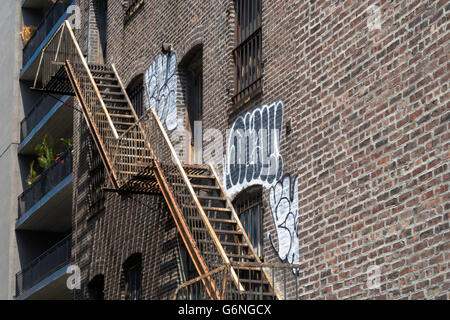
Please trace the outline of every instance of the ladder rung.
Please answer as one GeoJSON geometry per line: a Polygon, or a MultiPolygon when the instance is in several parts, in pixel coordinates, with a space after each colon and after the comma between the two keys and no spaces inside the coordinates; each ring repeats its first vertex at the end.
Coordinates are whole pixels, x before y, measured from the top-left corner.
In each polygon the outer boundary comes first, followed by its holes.
{"type": "Polygon", "coordinates": [[[221,201],[225,201],[227,200],[223,197],[206,196],[201,195],[197,195],[197,198],[200,200],[210,200],[221,201]]]}
{"type": "Polygon", "coordinates": [[[131,110],[129,106],[127,104],[127,107],[123,107],[112,105],[108,105],[105,107],[109,110],[107,111],[112,110],[127,111],[131,112],[131,110]]]}
{"type": "MultiPolygon", "coordinates": [[[[226,253],[226,256],[229,258],[234,258],[250,260],[255,260],[255,257],[251,255],[244,255],[236,254],[226,253]]],[[[202,252],[203,255],[215,255],[220,256],[220,253],[218,252],[202,252]]]]}
{"type": "Polygon", "coordinates": [[[187,174],[188,177],[192,179],[210,179],[215,180],[215,177],[214,176],[206,175],[191,174],[187,174]]]}
{"type": "Polygon", "coordinates": [[[98,87],[113,88],[121,89],[121,86],[119,85],[107,84],[101,83],[97,83],[97,85],[98,87]]]}
{"type": "MultiPolygon", "coordinates": [[[[235,220],[225,219],[212,218],[208,218],[209,221],[215,223],[221,223],[236,224],[237,222],[235,220]]],[[[190,217],[189,220],[196,220],[203,221],[200,217],[190,217]]]]}
{"type": "MultiPolygon", "coordinates": [[[[113,124],[116,125],[126,125],[130,126],[134,125],[134,122],[125,122],[117,121],[113,121],[113,124]]],[[[98,120],[97,121],[97,122],[102,123],[109,123],[108,121],[98,120]]]]}
{"type": "MultiPolygon", "coordinates": [[[[204,211],[208,211],[225,212],[230,212],[232,211],[228,208],[212,207],[202,206],[202,207],[204,211]]],[[[187,206],[185,207],[192,208],[197,208],[194,206],[187,206]]]]}
{"type": "Polygon", "coordinates": [[[114,103],[127,104],[127,100],[123,99],[117,99],[103,98],[104,103],[105,102],[114,103]]]}
{"type": "Polygon", "coordinates": [[[114,75],[114,72],[111,70],[94,70],[90,69],[91,73],[96,74],[112,75],[114,75]]]}
{"type": "Polygon", "coordinates": [[[113,77],[115,78],[111,78],[99,76],[93,76],[93,79],[97,81],[109,81],[118,82],[117,78],[113,77]]]}
{"type": "Polygon", "coordinates": [[[125,95],[120,91],[120,92],[101,91],[100,92],[102,96],[123,96],[125,95]]]}
{"type": "MultiPolygon", "coordinates": [[[[248,244],[244,243],[239,243],[231,242],[221,241],[221,243],[223,246],[236,247],[247,248],[249,247],[248,244]]],[[[208,240],[197,240],[197,242],[202,243],[206,243],[210,244],[212,242],[208,240]]]]}
{"type": "MultiPolygon", "coordinates": [[[[242,236],[242,232],[234,230],[220,230],[222,229],[215,230],[214,228],[214,232],[218,234],[233,234],[238,236],[242,236]]],[[[197,231],[208,232],[206,229],[200,228],[192,228],[193,231],[197,231]]]]}
{"type": "MultiPolygon", "coordinates": [[[[133,119],[135,119],[134,115],[126,114],[110,113],[109,112],[110,117],[121,118],[127,118],[135,120],[133,119]]],[[[104,113],[94,113],[97,115],[104,115],[104,113]]]]}
{"type": "Polygon", "coordinates": [[[192,183],[192,187],[195,189],[207,189],[220,190],[220,187],[216,186],[201,185],[193,184],[192,183]]]}

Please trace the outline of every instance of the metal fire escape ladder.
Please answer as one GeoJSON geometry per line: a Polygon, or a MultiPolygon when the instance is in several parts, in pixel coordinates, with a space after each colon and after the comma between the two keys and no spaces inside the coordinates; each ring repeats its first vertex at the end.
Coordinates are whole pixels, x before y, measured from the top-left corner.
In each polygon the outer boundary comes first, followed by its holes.
{"type": "MultiPolygon", "coordinates": [[[[155,110],[148,110],[142,118],[138,118],[114,65],[87,64],[69,23],[66,20],[42,50],[34,84],[32,89],[62,94],[75,94],[82,109],[85,120],[97,146],[114,190],[124,192],[155,194],[162,194],[165,199],[186,247],[199,275],[203,276],[202,281],[206,292],[211,299],[222,299],[220,289],[222,285],[209,275],[215,268],[226,265],[229,269],[229,275],[237,294],[245,294],[256,280],[250,280],[250,285],[242,282],[240,270],[236,271],[232,264],[238,262],[260,262],[237,215],[222,186],[214,168],[206,166],[195,166],[182,164],[155,110]]],[[[275,291],[268,275],[263,270],[255,275],[261,283],[259,291],[270,290],[275,291]]]]}

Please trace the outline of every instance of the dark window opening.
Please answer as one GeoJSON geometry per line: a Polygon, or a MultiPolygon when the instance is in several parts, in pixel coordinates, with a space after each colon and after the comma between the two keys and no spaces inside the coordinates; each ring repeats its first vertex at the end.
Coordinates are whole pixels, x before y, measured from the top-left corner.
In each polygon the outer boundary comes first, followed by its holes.
{"type": "Polygon", "coordinates": [[[238,196],[234,203],[234,205],[239,216],[242,224],[255,250],[259,257],[263,258],[264,254],[264,248],[263,244],[264,240],[263,231],[263,221],[262,198],[262,188],[258,186],[246,190],[238,196]]]}
{"type": "Polygon", "coordinates": [[[92,300],[104,300],[104,276],[102,275],[97,275],[90,281],[88,285],[88,289],[89,299],[92,300]]]}
{"type": "Polygon", "coordinates": [[[254,95],[261,92],[262,84],[262,5],[261,0],[235,0],[236,22],[236,48],[234,49],[236,88],[235,89],[236,94],[233,98],[233,103],[238,105],[245,103],[254,95]]]}
{"type": "Polygon", "coordinates": [[[126,90],[132,104],[138,117],[142,116],[144,112],[144,89],[143,76],[142,74],[138,76],[130,83],[130,84],[126,90]]]}
{"type": "Polygon", "coordinates": [[[139,254],[134,254],[129,258],[127,260],[123,265],[125,286],[124,290],[125,296],[125,300],[141,300],[142,282],[142,255],[138,253],[139,254]]]}
{"type": "Polygon", "coordinates": [[[186,126],[187,131],[190,133],[190,144],[188,162],[192,164],[202,164],[202,129],[201,122],[203,118],[203,49],[201,43],[193,48],[185,55],[180,63],[180,71],[184,97],[186,102],[187,113],[186,126]]]}

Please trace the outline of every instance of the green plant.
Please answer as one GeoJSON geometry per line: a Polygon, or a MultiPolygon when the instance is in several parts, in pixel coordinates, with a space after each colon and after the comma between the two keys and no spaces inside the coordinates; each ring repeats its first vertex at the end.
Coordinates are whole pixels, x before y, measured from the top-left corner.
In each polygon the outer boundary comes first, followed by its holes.
{"type": "Polygon", "coordinates": [[[73,142],[73,138],[71,137],[67,138],[60,138],[60,140],[65,146],[66,150],[70,148],[71,146],[72,148],[73,142]]]}
{"type": "Polygon", "coordinates": [[[35,147],[35,151],[38,157],[37,159],[39,165],[44,171],[50,167],[53,163],[55,158],[54,149],[48,146],[47,141],[47,135],[45,135],[41,144],[39,144],[35,147]]]}
{"type": "Polygon", "coordinates": [[[30,169],[29,174],[27,179],[27,183],[28,185],[32,185],[37,179],[38,176],[36,170],[34,168],[35,161],[33,160],[30,165],[30,169]]]}

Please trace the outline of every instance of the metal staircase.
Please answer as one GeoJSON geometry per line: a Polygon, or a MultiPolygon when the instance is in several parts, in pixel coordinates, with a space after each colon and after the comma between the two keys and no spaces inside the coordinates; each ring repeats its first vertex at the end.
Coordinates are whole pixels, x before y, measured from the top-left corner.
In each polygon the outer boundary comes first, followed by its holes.
{"type": "Polygon", "coordinates": [[[160,194],[164,197],[190,256],[200,277],[197,282],[201,284],[204,298],[217,299],[229,298],[264,299],[281,298],[272,283],[271,279],[256,253],[226,193],[214,168],[210,166],[186,165],[181,163],[158,116],[153,110],[149,110],[144,116],[138,119],[114,65],[87,64],[69,23],[66,20],[42,51],[33,89],[50,92],[76,95],[81,106],[83,114],[108,173],[111,189],[121,193],[133,193],[160,194]],[[218,268],[224,271],[222,279],[218,280],[216,276],[218,268]]]}

